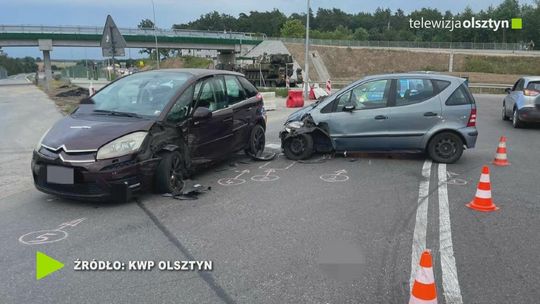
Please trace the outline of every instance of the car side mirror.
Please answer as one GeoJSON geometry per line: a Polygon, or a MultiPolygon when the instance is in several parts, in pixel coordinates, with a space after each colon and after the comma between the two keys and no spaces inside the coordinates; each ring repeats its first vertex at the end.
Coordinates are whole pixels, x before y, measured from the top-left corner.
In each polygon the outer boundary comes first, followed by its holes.
{"type": "Polygon", "coordinates": [[[355,106],[353,105],[347,105],[343,107],[343,111],[348,112],[353,112],[351,111],[355,110],[355,106]]]}
{"type": "Polygon", "coordinates": [[[504,91],[508,94],[510,94],[511,90],[510,88],[506,88],[504,91]]]}
{"type": "Polygon", "coordinates": [[[208,119],[212,117],[212,113],[209,108],[203,107],[197,107],[193,114],[193,118],[196,120],[201,120],[208,119]]]}

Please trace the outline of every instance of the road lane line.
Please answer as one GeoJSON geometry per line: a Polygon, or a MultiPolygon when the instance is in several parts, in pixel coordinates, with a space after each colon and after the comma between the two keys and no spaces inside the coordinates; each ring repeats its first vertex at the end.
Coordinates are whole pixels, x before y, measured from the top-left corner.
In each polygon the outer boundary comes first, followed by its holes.
{"type": "Polygon", "coordinates": [[[439,188],[438,186],[439,202],[439,223],[440,257],[441,261],[443,293],[447,304],[459,304],[463,303],[458,278],[453,248],[451,232],[451,226],[449,210],[449,204],[447,186],[447,172],[445,164],[439,164],[438,168],[439,188]]]}
{"type": "Polygon", "coordinates": [[[429,189],[430,175],[432,162],[429,159],[424,162],[422,170],[422,179],[419,185],[419,191],[415,224],[413,236],[411,264],[410,287],[411,291],[414,281],[414,277],[419,266],[419,261],[421,253],[426,249],[427,218],[428,214],[428,207],[429,189]]]}

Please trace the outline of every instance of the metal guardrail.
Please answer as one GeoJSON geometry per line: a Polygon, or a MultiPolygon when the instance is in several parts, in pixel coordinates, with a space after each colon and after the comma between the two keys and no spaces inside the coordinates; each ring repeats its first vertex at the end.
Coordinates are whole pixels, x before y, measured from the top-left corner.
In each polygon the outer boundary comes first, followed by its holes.
{"type": "MultiPolygon", "coordinates": [[[[526,43],[486,43],[464,42],[431,42],[409,41],[371,41],[367,40],[363,41],[355,40],[341,40],[319,39],[310,39],[310,44],[315,45],[345,46],[356,47],[375,47],[398,48],[417,48],[440,49],[460,49],[483,50],[497,50],[520,51],[526,51],[527,49],[526,43]]],[[[287,43],[305,43],[305,38],[290,38],[270,37],[265,40],[278,40],[287,43]]]]}
{"type": "MultiPolygon", "coordinates": [[[[0,25],[0,33],[33,33],[64,34],[98,35],[102,35],[103,31],[103,27],[83,26],[47,26],[25,25],[0,25]]],[[[157,35],[163,37],[201,37],[208,38],[231,39],[254,40],[258,40],[267,38],[259,36],[254,33],[234,32],[205,31],[180,29],[174,30],[169,30],[156,28],[157,35]]],[[[123,35],[154,35],[154,29],[122,28],[118,28],[123,35]]]]}

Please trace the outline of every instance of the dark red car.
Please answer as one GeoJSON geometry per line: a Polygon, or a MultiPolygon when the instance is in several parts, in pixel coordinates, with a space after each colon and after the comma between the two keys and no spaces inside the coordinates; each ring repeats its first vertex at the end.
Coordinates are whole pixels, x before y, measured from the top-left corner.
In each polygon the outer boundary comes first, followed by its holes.
{"type": "Polygon", "coordinates": [[[135,191],[151,189],[161,193],[181,191],[184,179],[193,173],[198,165],[222,159],[233,153],[243,150],[249,155],[260,155],[264,149],[266,121],[262,98],[254,86],[239,73],[225,71],[194,69],[173,69],[138,73],[124,77],[106,86],[90,98],[82,101],[80,106],[72,113],[59,121],[43,135],[34,152],[31,166],[36,188],[43,192],[69,198],[127,201],[135,191]]]}

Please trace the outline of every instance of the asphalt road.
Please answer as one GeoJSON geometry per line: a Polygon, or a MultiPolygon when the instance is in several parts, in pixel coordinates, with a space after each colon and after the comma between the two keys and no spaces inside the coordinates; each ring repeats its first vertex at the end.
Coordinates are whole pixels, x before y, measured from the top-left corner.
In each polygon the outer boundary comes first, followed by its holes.
{"type": "MultiPolygon", "coordinates": [[[[0,166],[0,283],[1,303],[389,303],[408,302],[411,269],[416,263],[412,257],[425,246],[433,251],[435,276],[440,303],[533,303],[539,299],[540,199],[538,155],[540,148],[539,127],[516,130],[499,118],[500,95],[477,95],[480,134],[477,148],[466,152],[458,163],[446,166],[428,163],[423,155],[362,155],[357,158],[336,157],[328,160],[316,155],[310,163],[294,163],[281,156],[270,162],[254,162],[240,155],[196,175],[194,181],[213,188],[195,200],[179,200],[148,194],[128,204],[86,203],[61,199],[38,192],[32,186],[29,167],[31,150],[41,135],[60,116],[46,96],[32,86],[0,86],[0,166]],[[215,268],[212,272],[142,271],[74,271],[74,262],[78,260],[212,260],[215,268]],[[474,196],[482,165],[491,163],[500,135],[507,136],[511,167],[490,167],[494,200],[500,211],[481,214],[464,207],[474,196]],[[64,268],[37,282],[34,273],[36,250],[67,264],[64,268]],[[20,240],[23,235],[36,231],[56,229],[60,226],[67,233],[56,243],[26,245],[20,240]],[[77,219],[85,219],[75,225],[61,224],[77,219]]],[[[277,133],[290,110],[281,108],[269,114],[268,141],[270,150],[278,143],[277,133]]]]}

